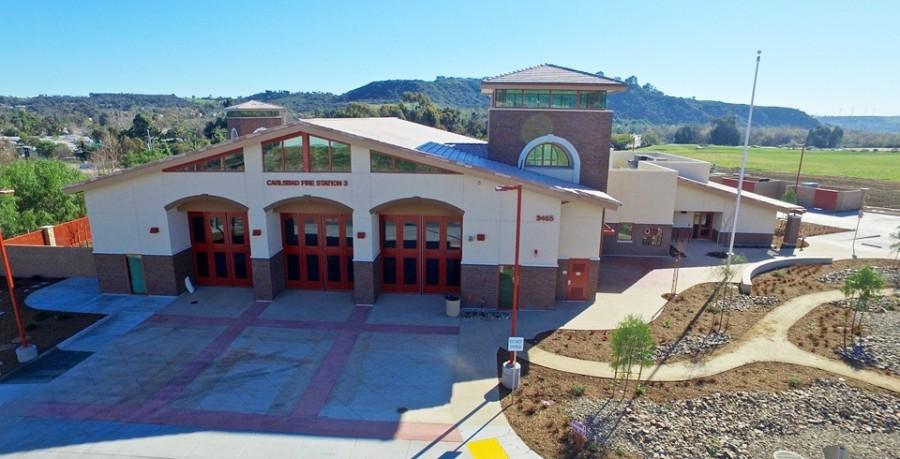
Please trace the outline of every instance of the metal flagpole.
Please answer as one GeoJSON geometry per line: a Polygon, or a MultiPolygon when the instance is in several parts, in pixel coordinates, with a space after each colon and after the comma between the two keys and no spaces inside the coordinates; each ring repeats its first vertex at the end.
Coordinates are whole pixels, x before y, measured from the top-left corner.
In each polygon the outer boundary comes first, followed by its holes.
{"type": "Polygon", "coordinates": [[[746,128],[745,132],[743,150],[737,187],[735,210],[733,219],[727,258],[726,266],[730,267],[733,256],[736,229],[740,210],[742,190],[745,174],[745,170],[749,147],[749,140],[755,97],[756,86],[761,53],[758,49],[757,53],[752,92],[746,128]]]}

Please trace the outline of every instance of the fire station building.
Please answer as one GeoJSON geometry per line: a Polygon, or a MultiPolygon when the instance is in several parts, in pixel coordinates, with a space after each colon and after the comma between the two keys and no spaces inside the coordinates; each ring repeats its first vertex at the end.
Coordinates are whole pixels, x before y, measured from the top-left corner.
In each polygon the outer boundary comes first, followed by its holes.
{"type": "MultiPolygon", "coordinates": [[[[728,219],[726,207],[715,200],[728,194],[728,187],[707,182],[696,166],[680,166],[675,159],[611,156],[609,140],[613,113],[606,109],[606,94],[627,89],[624,83],[547,64],[483,80],[482,90],[491,97],[487,142],[394,118],[305,119],[286,123],[282,107],[252,101],[226,109],[232,140],[71,186],[67,191],[84,193],[93,234],[96,273],[103,292],[175,295],[185,290],[185,278],[198,285],[252,287],[259,299],[271,299],[285,289],[348,290],[357,304],[374,304],[380,292],[459,294],[465,306],[501,307],[511,302],[511,275],[516,227],[516,193],[497,191],[498,185],[523,185],[521,232],[521,306],[546,309],[563,300],[594,300],[601,252],[636,254],[667,253],[673,234],[712,239],[728,219]],[[626,175],[642,171],[661,177],[644,191],[626,175]],[[657,203],[646,190],[665,195],[657,203]]],[[[763,243],[771,238],[776,212],[798,210],[787,204],[750,194],[746,242],[763,243]]]]}

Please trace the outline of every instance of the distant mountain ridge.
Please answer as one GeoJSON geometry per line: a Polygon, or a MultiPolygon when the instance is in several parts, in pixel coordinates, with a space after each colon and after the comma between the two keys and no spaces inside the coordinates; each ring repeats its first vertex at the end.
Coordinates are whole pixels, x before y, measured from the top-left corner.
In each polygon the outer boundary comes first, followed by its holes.
{"type": "MultiPolygon", "coordinates": [[[[302,113],[325,102],[338,105],[354,102],[365,103],[384,103],[397,102],[404,92],[420,92],[426,94],[437,104],[464,109],[487,109],[490,99],[480,92],[481,78],[437,77],[434,81],[416,80],[389,80],[375,81],[340,95],[325,93],[306,93],[268,92],[251,95],[240,100],[258,99],[281,104],[295,111],[302,113]]],[[[731,116],[744,120],[748,111],[748,105],[713,101],[699,100],[666,95],[649,84],[639,85],[635,76],[624,80],[629,86],[627,91],[610,95],[608,99],[609,108],[615,111],[615,120],[619,122],[636,122],[650,124],[703,124],[720,117],[731,116]]],[[[781,107],[756,107],[754,111],[754,122],[756,126],[810,128],[820,124],[815,118],[798,109],[781,107]]]]}
{"type": "Polygon", "coordinates": [[[822,123],[839,126],[844,129],[881,133],[900,133],[900,116],[820,116],[816,118],[822,123]]]}
{"type": "MultiPolygon", "coordinates": [[[[404,92],[421,92],[430,97],[437,105],[453,107],[463,110],[486,110],[490,100],[480,92],[480,78],[439,77],[432,81],[403,79],[375,81],[341,94],[312,92],[266,91],[235,99],[220,97],[194,99],[169,95],[117,94],[96,93],[89,96],[40,96],[28,98],[0,97],[0,108],[24,107],[45,116],[58,115],[81,117],[96,117],[104,109],[133,111],[171,108],[199,110],[207,116],[220,110],[221,104],[229,100],[237,102],[253,99],[283,105],[299,115],[319,114],[355,102],[372,104],[397,103],[404,92]]],[[[715,118],[733,116],[744,121],[748,110],[748,105],[694,99],[666,95],[649,84],[639,85],[636,76],[624,80],[629,86],[628,91],[610,95],[608,100],[609,108],[615,111],[615,122],[659,125],[704,124],[715,118]]],[[[777,127],[810,128],[820,124],[817,119],[798,109],[779,107],[755,107],[754,124],[761,127],[777,127]]]]}

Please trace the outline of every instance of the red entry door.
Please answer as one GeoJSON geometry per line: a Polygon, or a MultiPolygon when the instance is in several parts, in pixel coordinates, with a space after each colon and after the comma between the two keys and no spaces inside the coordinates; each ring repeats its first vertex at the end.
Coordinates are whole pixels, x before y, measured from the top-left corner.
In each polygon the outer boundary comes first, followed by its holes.
{"type": "Polygon", "coordinates": [[[352,216],[348,214],[286,214],[282,216],[283,245],[285,253],[286,283],[288,288],[340,290],[353,289],[353,241],[352,216]]]}
{"type": "Polygon", "coordinates": [[[590,281],[589,268],[589,260],[585,259],[570,259],[568,263],[568,271],[566,297],[567,300],[573,300],[582,301],[587,300],[588,282],[590,281]]]}
{"type": "Polygon", "coordinates": [[[417,293],[454,293],[459,291],[461,273],[462,231],[462,221],[460,217],[431,216],[382,216],[381,223],[383,269],[383,286],[385,291],[417,293]]]}
{"type": "Polygon", "coordinates": [[[189,212],[188,216],[190,228],[195,282],[200,285],[241,286],[252,286],[252,276],[250,264],[250,250],[249,239],[246,233],[247,225],[247,214],[242,212],[189,212]]]}
{"type": "Polygon", "coordinates": [[[712,239],[712,227],[714,214],[710,212],[695,212],[694,215],[692,239],[712,239]]]}

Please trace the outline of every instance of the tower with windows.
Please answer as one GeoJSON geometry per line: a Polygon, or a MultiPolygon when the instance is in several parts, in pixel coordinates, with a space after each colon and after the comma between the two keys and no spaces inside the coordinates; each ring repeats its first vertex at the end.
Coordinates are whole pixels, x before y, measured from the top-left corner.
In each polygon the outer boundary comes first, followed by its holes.
{"type": "Polygon", "coordinates": [[[514,165],[520,168],[552,177],[606,191],[609,161],[612,112],[606,108],[607,93],[624,91],[627,87],[624,83],[589,73],[549,64],[544,64],[486,79],[481,83],[482,92],[491,96],[488,130],[489,139],[488,156],[492,160],[514,165]]]}
{"type": "Polygon", "coordinates": [[[268,129],[284,125],[285,121],[285,108],[275,105],[252,100],[243,103],[227,107],[225,110],[226,114],[226,124],[230,139],[234,139],[238,137],[254,133],[262,129],[268,129]]]}

